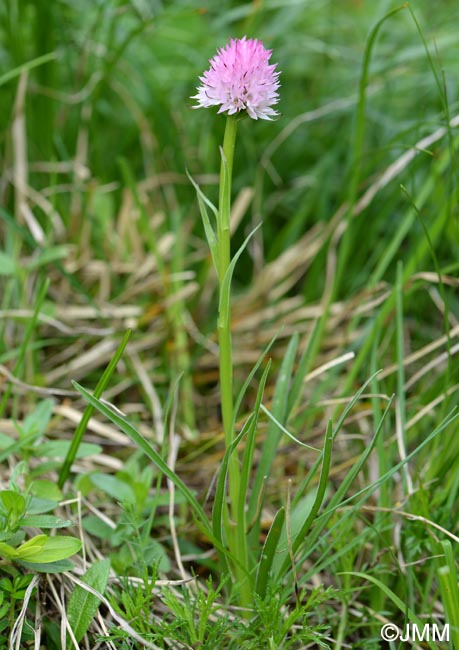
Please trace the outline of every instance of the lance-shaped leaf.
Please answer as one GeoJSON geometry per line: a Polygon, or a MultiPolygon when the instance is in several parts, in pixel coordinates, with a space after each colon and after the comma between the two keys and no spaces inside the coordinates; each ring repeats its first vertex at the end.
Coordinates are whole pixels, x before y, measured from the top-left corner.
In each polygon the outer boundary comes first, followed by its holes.
{"type": "Polygon", "coordinates": [[[218,273],[218,249],[216,235],[209,218],[206,206],[208,206],[213,212],[216,219],[218,218],[218,210],[202,191],[200,187],[186,169],[187,176],[194,187],[196,191],[200,212],[205,232],[206,237],[211,253],[214,266],[217,273],[218,273]]]}

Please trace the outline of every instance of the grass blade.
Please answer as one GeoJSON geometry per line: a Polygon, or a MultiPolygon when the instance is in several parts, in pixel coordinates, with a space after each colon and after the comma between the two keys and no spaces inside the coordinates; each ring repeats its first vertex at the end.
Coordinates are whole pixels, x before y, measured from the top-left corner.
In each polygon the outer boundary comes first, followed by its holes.
{"type": "Polygon", "coordinates": [[[288,412],[291,413],[298,405],[302,392],[305,377],[309,370],[317,351],[321,338],[323,327],[322,319],[318,318],[315,323],[306,345],[302,353],[299,361],[297,370],[293,379],[288,398],[288,412]]]}
{"type": "MultiPolygon", "coordinates": [[[[292,556],[296,553],[304,540],[316,516],[319,511],[325,496],[329,473],[331,465],[332,448],[334,439],[332,422],[329,421],[326,432],[322,457],[322,466],[316,495],[309,514],[301,527],[299,532],[292,541],[292,556]]],[[[289,555],[284,562],[279,575],[282,575],[288,567],[290,560],[289,555]]]]}
{"type": "MultiPolygon", "coordinates": [[[[393,466],[382,476],[357,492],[339,503],[335,503],[336,499],[333,499],[333,506],[330,505],[317,519],[317,523],[311,535],[310,544],[302,558],[298,561],[298,565],[314,552],[323,541],[324,537],[322,522],[325,520],[325,526],[329,521],[331,514],[339,508],[343,511],[339,521],[333,524],[324,535],[330,535],[348,517],[352,516],[354,512],[358,510],[378,488],[388,480],[406,464],[412,460],[416,455],[431,442],[447,427],[459,418],[459,413],[454,409],[441,423],[438,427],[401,461],[393,466]],[[348,505],[351,507],[345,509],[348,505]]],[[[325,563],[320,563],[320,570],[329,565],[332,561],[329,557],[325,563]]],[[[316,566],[314,570],[319,570],[316,566]]]]}
{"type": "Polygon", "coordinates": [[[19,66],[0,76],[0,86],[17,77],[21,75],[25,71],[29,71],[37,67],[45,64],[49,62],[58,58],[58,53],[53,51],[38,57],[19,66]]]}
{"type": "Polygon", "coordinates": [[[357,105],[357,111],[353,144],[351,152],[350,177],[348,184],[348,207],[346,217],[348,227],[345,231],[341,243],[336,274],[335,291],[345,275],[346,266],[352,249],[353,239],[353,230],[351,226],[352,213],[357,196],[361,174],[364,146],[365,124],[365,117],[370,66],[374,47],[381,29],[385,22],[407,7],[407,3],[390,11],[376,23],[371,31],[366,44],[359,84],[359,99],[357,105]]]}
{"type": "Polygon", "coordinates": [[[224,507],[226,503],[225,494],[225,488],[228,471],[229,460],[233,452],[239,443],[246,434],[251,424],[254,414],[252,413],[248,418],[241,431],[236,437],[230,446],[226,449],[218,474],[214,503],[212,511],[212,528],[214,537],[223,545],[223,533],[224,507]]]}
{"type": "MultiPolygon", "coordinates": [[[[39,285],[33,313],[27,325],[14,370],[14,375],[18,379],[22,370],[27,350],[37,323],[40,311],[46,296],[49,284],[49,279],[47,278],[42,281],[39,285]]],[[[0,417],[3,415],[11,393],[12,388],[12,384],[8,383],[2,398],[0,405],[0,417]]]]}
{"type": "Polygon", "coordinates": [[[269,574],[270,573],[285,521],[285,508],[283,507],[277,511],[269,530],[260,556],[257,573],[255,591],[261,598],[265,598],[269,574]]]}
{"type": "Polygon", "coordinates": [[[365,449],[356,463],[354,464],[341,482],[339,487],[330,501],[329,508],[334,508],[334,506],[340,502],[365,464],[379,439],[382,428],[386,418],[390,411],[393,403],[394,397],[392,397],[387,405],[385,410],[380,419],[377,427],[372,439],[365,449]]]}
{"type": "Polygon", "coordinates": [[[265,348],[259,357],[256,363],[251,370],[238,394],[234,407],[233,425],[233,429],[234,429],[239,410],[243,399],[245,395],[249,385],[266,356],[269,351],[277,338],[277,333],[271,340],[265,348]]]}
{"type": "MultiPolygon", "coordinates": [[[[257,470],[254,478],[252,490],[248,506],[248,518],[250,522],[254,517],[258,507],[259,497],[265,478],[263,478],[269,474],[281,436],[281,431],[275,423],[271,419],[268,429],[257,470]]],[[[298,336],[296,335],[291,338],[281,366],[275,389],[271,411],[274,418],[284,425],[287,417],[288,393],[290,385],[294,363],[298,346],[298,336]]],[[[259,525],[255,525],[251,534],[254,540],[259,534],[259,525]]]]}
{"type": "MultiPolygon", "coordinates": [[[[343,411],[336,423],[334,430],[333,437],[335,438],[338,434],[346,418],[366,388],[373,380],[377,376],[378,372],[372,375],[369,379],[365,381],[361,388],[357,391],[343,411]]],[[[299,488],[295,497],[292,502],[292,507],[294,508],[296,504],[302,497],[305,493],[310,482],[315,475],[322,460],[323,452],[322,453],[312,466],[305,479],[299,488]]]]}
{"type": "MultiPolygon", "coordinates": [[[[58,482],[58,486],[62,488],[69,475],[71,467],[76,457],[80,445],[82,441],[88,423],[93,411],[93,406],[87,405],[80,421],[77,427],[70,446],[59,474],[58,482]]],[[[128,330],[124,335],[113,357],[98,382],[94,391],[94,396],[96,399],[100,397],[108,384],[113,373],[122,355],[131,334],[131,330],[128,330]]]]}
{"type": "MultiPolygon", "coordinates": [[[[407,616],[409,621],[417,626],[420,631],[424,628],[424,621],[417,616],[407,604],[403,601],[388,587],[377,578],[371,575],[359,572],[343,572],[339,575],[351,575],[370,582],[380,588],[385,594],[396,606],[402,614],[407,616]]],[[[427,638],[426,642],[431,650],[437,650],[438,646],[427,638]]]]}
{"type": "Polygon", "coordinates": [[[215,541],[213,533],[208,521],[206,514],[194,495],[181,479],[172,471],[164,460],[154,448],[132,424],[124,417],[115,412],[108,406],[77,383],[73,382],[75,388],[93,408],[95,408],[110,420],[124,432],[130,439],[134,441],[145,454],[158,468],[167,478],[173,482],[176,487],[182,494],[193,511],[202,530],[213,541],[215,541]]]}
{"type": "Polygon", "coordinates": [[[248,564],[247,547],[247,515],[246,508],[247,496],[249,489],[249,483],[253,461],[253,457],[255,449],[256,434],[261,402],[263,395],[265,386],[270,369],[270,361],[264,371],[260,383],[254,407],[251,416],[250,424],[247,429],[247,438],[243,456],[238,496],[237,513],[237,519],[238,525],[236,533],[238,538],[238,548],[241,549],[241,557],[246,558],[246,565],[248,564]]]}
{"type": "MultiPolygon", "coordinates": [[[[396,288],[396,351],[397,373],[396,425],[397,433],[397,439],[400,455],[402,458],[406,456],[406,411],[405,388],[405,378],[404,357],[405,353],[404,332],[404,321],[403,316],[404,312],[403,297],[403,265],[400,260],[397,265],[396,288]]],[[[409,474],[408,466],[405,465],[402,474],[405,494],[411,494],[413,490],[411,478],[409,474]]]]}
{"type": "Polygon", "coordinates": [[[302,447],[313,451],[320,452],[321,450],[306,443],[304,443],[292,434],[286,427],[282,425],[264,405],[261,405],[261,409],[267,416],[274,425],[284,434],[294,442],[298,445],[302,447]]]}
{"type": "MultiPolygon", "coordinates": [[[[255,449],[255,436],[257,427],[260,408],[264,390],[271,365],[269,361],[264,371],[261,379],[254,407],[252,412],[253,416],[250,425],[248,429],[246,445],[244,451],[242,464],[239,500],[239,513],[241,517],[245,517],[246,501],[249,485],[249,480],[253,461],[253,457],[255,449]]],[[[250,520],[250,509],[248,514],[250,520]]]]}
{"type": "Polygon", "coordinates": [[[451,627],[451,640],[455,649],[459,648],[459,600],[458,577],[452,546],[450,540],[444,540],[441,544],[442,551],[444,552],[446,563],[438,568],[438,576],[441,594],[447,620],[451,627]]]}

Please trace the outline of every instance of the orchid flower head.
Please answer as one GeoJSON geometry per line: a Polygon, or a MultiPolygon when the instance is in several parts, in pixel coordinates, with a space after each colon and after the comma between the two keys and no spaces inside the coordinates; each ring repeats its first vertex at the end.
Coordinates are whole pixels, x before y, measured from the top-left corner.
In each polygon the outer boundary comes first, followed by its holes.
{"type": "Polygon", "coordinates": [[[276,70],[277,64],[269,64],[272,51],[266,49],[261,41],[244,37],[240,39],[231,39],[227,45],[219,50],[215,56],[210,60],[210,67],[200,78],[201,84],[197,89],[197,94],[192,97],[198,103],[192,108],[219,106],[218,113],[226,113],[232,115],[245,111],[253,120],[262,119],[269,120],[279,114],[271,107],[278,103],[278,89],[280,85],[278,79],[280,72],[276,70]]]}

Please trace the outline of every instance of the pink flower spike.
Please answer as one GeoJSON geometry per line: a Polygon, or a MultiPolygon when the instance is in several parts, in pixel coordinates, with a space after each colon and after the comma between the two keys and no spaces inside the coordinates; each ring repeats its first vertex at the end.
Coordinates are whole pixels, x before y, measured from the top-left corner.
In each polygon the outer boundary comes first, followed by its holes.
{"type": "Polygon", "coordinates": [[[265,49],[261,41],[245,37],[241,39],[233,39],[210,60],[210,68],[199,78],[202,83],[197,89],[197,94],[191,98],[196,99],[198,103],[192,108],[220,106],[218,113],[226,113],[230,115],[244,111],[253,119],[262,119],[269,120],[279,114],[271,107],[278,103],[278,89],[280,85],[278,79],[280,72],[276,70],[277,64],[268,64],[272,51],[265,49]]]}

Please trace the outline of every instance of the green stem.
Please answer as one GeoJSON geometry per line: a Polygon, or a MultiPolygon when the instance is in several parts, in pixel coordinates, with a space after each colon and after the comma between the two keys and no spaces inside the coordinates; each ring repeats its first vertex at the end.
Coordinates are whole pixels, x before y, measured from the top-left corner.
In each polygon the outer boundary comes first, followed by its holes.
{"type": "MultiPolygon", "coordinates": [[[[236,118],[228,115],[226,125],[223,146],[220,175],[219,206],[217,227],[218,271],[220,291],[222,290],[224,278],[230,263],[230,221],[232,172],[237,126],[236,118]]],[[[233,375],[230,309],[226,318],[222,318],[219,313],[218,328],[220,355],[220,383],[223,425],[225,436],[225,442],[227,447],[231,444],[234,438],[234,432],[232,427],[233,411],[233,375]]]]}
{"type": "MultiPolygon", "coordinates": [[[[225,525],[229,549],[234,558],[234,574],[236,579],[239,603],[243,606],[250,606],[252,602],[252,595],[247,573],[247,546],[245,542],[245,516],[241,522],[238,511],[240,488],[240,469],[237,449],[235,449],[229,461],[229,496],[230,506],[225,518],[225,525]]],[[[220,174],[219,205],[217,225],[218,271],[220,298],[224,289],[224,279],[230,265],[231,258],[230,247],[230,221],[232,173],[237,127],[237,116],[228,116],[225,130],[220,174]]],[[[220,364],[220,389],[223,425],[226,449],[233,443],[235,436],[233,425],[233,370],[231,328],[231,309],[219,309],[218,326],[220,364]]]]}

